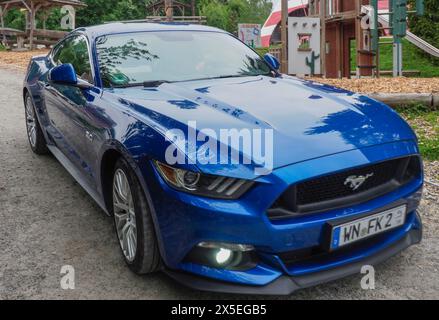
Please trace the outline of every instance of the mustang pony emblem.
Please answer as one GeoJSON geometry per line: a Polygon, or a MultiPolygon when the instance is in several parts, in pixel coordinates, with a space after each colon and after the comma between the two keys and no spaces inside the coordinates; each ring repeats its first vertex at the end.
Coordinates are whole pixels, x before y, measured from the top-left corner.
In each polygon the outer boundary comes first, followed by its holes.
{"type": "Polygon", "coordinates": [[[367,179],[375,175],[373,174],[375,173],[371,173],[364,176],[349,176],[344,183],[344,185],[348,185],[349,183],[349,187],[354,191],[356,190],[364,184],[367,179]]]}

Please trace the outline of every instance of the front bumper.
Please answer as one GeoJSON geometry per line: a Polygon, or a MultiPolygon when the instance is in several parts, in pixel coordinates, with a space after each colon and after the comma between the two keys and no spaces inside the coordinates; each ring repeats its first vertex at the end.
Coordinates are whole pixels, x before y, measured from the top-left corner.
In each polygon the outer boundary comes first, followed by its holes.
{"type": "MultiPolygon", "coordinates": [[[[385,249],[360,261],[337,268],[306,275],[300,276],[289,276],[283,275],[276,280],[269,284],[264,286],[254,286],[233,284],[192,275],[188,273],[165,270],[166,273],[175,280],[186,286],[197,290],[224,293],[267,295],[289,295],[298,290],[318,285],[359,273],[364,265],[368,265],[375,266],[413,245],[420,243],[422,239],[422,228],[412,230],[401,239],[385,249]]],[[[418,213],[416,219],[420,219],[418,213]]]]}
{"type": "Polygon", "coordinates": [[[382,145],[361,150],[355,150],[293,165],[276,170],[238,200],[234,201],[201,198],[173,190],[163,181],[153,167],[144,160],[141,165],[152,201],[152,210],[162,257],[168,274],[180,281],[198,289],[213,291],[239,292],[267,294],[286,294],[297,289],[333,280],[359,271],[353,266],[379,262],[411,245],[420,242],[422,228],[419,216],[416,212],[422,195],[423,176],[415,180],[399,189],[364,203],[320,213],[302,216],[289,219],[269,220],[266,211],[285,189],[298,181],[343,170],[348,166],[355,167],[381,161],[384,154],[388,159],[418,154],[415,142],[402,142],[388,145],[382,145]],[[407,204],[408,212],[406,224],[399,228],[388,232],[375,242],[365,241],[366,245],[362,248],[338,252],[318,261],[300,261],[294,264],[286,263],[280,258],[281,254],[321,247],[325,242],[325,233],[329,222],[336,222],[341,218],[354,220],[363,215],[376,213],[403,204],[407,204]],[[259,258],[258,265],[250,270],[236,270],[218,269],[186,261],[187,256],[200,242],[216,242],[249,245],[254,247],[259,258]]]}

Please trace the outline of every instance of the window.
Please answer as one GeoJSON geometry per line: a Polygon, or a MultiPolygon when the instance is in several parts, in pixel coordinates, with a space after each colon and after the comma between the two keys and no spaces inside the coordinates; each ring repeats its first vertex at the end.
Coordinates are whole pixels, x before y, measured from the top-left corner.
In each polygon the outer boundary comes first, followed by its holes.
{"type": "Polygon", "coordinates": [[[63,41],[59,46],[55,48],[53,56],[53,60],[55,64],[71,63],[75,69],[78,76],[82,79],[92,83],[93,81],[89,56],[88,47],[87,41],[84,36],[72,36],[63,41]]]}
{"type": "Polygon", "coordinates": [[[298,40],[299,42],[298,51],[311,51],[310,43],[312,34],[298,34],[298,40]]]}
{"type": "Polygon", "coordinates": [[[225,33],[205,32],[168,31],[164,32],[147,32],[102,36],[96,40],[99,65],[102,80],[105,87],[112,87],[143,84],[143,82],[156,81],[168,81],[172,82],[211,78],[262,75],[271,75],[271,70],[261,57],[249,48],[233,37],[225,33]]]}

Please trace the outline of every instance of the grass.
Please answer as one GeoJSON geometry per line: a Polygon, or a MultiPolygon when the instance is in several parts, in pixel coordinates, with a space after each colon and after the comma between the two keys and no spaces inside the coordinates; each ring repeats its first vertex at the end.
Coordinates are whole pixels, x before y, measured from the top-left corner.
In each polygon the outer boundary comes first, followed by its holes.
{"type": "Polygon", "coordinates": [[[255,51],[262,57],[267,53],[269,52],[269,48],[255,48],[255,51]]]}
{"type": "MultiPolygon", "coordinates": [[[[416,70],[421,72],[420,77],[439,77],[439,59],[437,59],[437,63],[433,63],[431,59],[418,48],[403,38],[403,70],[416,70]]],[[[380,70],[385,71],[393,70],[393,46],[390,44],[380,45],[380,70]]],[[[356,53],[355,40],[352,41],[351,48],[351,70],[356,70],[356,53]]],[[[384,43],[392,43],[392,38],[381,38],[380,42],[384,43]]]]}
{"type": "Polygon", "coordinates": [[[255,48],[255,51],[262,57],[267,53],[269,53],[269,50],[272,49],[277,49],[281,48],[281,45],[273,45],[268,48],[255,48]]]}
{"type": "Polygon", "coordinates": [[[439,110],[432,110],[422,105],[414,105],[410,106],[402,106],[396,109],[408,122],[416,132],[419,139],[419,144],[421,152],[425,159],[434,161],[439,160],[439,110]]]}
{"type": "Polygon", "coordinates": [[[6,51],[6,49],[1,43],[0,46],[0,51],[6,51]]]}

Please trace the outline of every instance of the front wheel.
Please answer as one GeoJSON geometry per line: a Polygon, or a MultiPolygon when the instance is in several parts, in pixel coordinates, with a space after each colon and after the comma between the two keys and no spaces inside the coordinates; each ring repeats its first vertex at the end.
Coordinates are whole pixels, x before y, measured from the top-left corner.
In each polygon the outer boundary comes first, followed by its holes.
{"type": "Polygon", "coordinates": [[[31,148],[34,153],[40,155],[44,155],[49,153],[46,143],[44,135],[36,114],[34,106],[30,95],[26,92],[25,101],[25,109],[26,125],[28,140],[31,148]]]}
{"type": "Polygon", "coordinates": [[[113,176],[113,212],[116,231],[120,245],[125,261],[131,270],[138,274],[145,274],[154,272],[158,270],[160,266],[160,257],[153,223],[150,210],[141,186],[135,174],[127,162],[122,158],[117,161],[113,176]]]}

